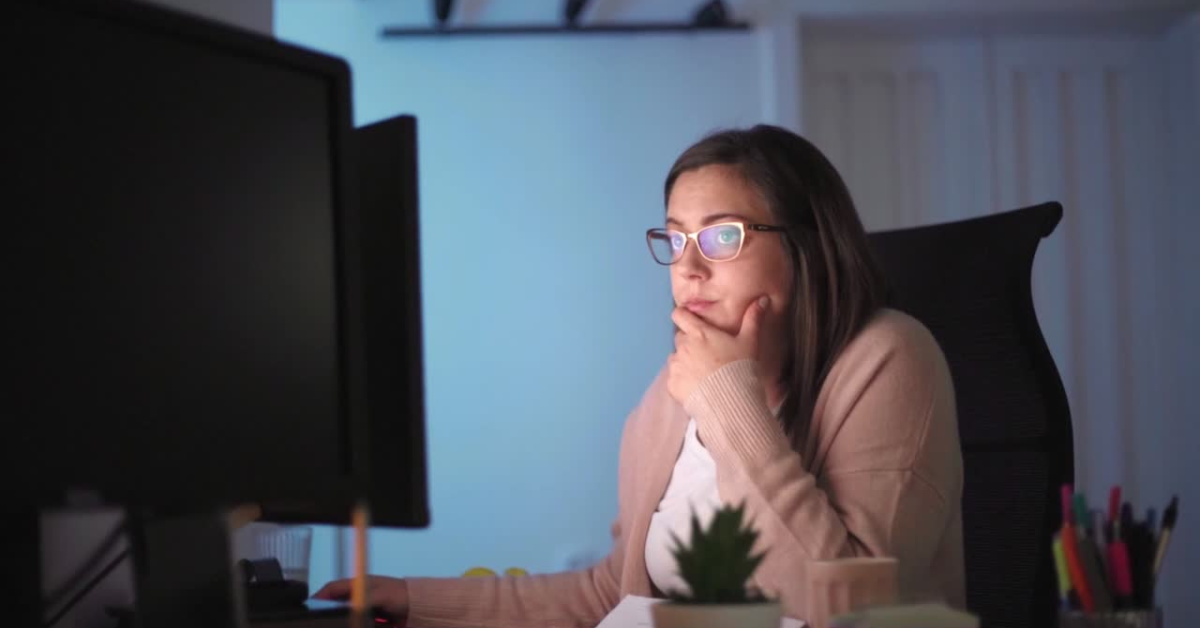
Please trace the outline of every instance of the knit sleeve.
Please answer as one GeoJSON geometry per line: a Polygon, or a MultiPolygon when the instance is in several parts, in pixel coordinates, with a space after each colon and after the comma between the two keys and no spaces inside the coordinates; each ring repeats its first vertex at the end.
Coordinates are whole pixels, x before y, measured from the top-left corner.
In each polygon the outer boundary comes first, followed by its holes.
{"type": "Polygon", "coordinates": [[[943,356],[924,328],[903,333],[881,333],[858,342],[831,370],[810,428],[825,444],[821,470],[813,470],[793,447],[779,422],[768,407],[755,361],[741,361],[726,365],[700,383],[684,406],[697,421],[702,439],[717,464],[722,501],[735,504],[745,502],[760,533],[761,548],[769,551],[757,581],[763,588],[777,590],[801,585],[806,561],[855,556],[893,556],[901,559],[901,589],[911,588],[909,580],[927,572],[957,506],[962,481],[953,390],[943,356]]]}
{"type": "Polygon", "coordinates": [[[460,578],[416,578],[407,580],[410,602],[407,625],[415,628],[444,626],[449,627],[570,627],[589,628],[596,625],[618,602],[618,580],[623,560],[618,526],[614,526],[615,542],[613,552],[595,566],[584,570],[544,575],[460,578]]]}

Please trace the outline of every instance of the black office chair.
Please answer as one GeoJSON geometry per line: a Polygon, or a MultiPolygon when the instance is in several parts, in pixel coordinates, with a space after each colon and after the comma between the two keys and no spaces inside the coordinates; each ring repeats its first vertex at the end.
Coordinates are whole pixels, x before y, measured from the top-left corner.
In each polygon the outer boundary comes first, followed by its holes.
{"type": "Polygon", "coordinates": [[[1052,233],[1063,215],[1059,203],[1044,204],[957,222],[869,234],[869,240],[891,288],[891,305],[917,318],[930,329],[947,357],[955,388],[965,475],[963,510],[967,603],[985,628],[1056,626],[1056,583],[1050,540],[1061,521],[1060,484],[1073,481],[1073,447],[1069,407],[1063,384],[1040,329],[1034,309],[1031,288],[1032,263],[1040,240],[1052,233]]]}

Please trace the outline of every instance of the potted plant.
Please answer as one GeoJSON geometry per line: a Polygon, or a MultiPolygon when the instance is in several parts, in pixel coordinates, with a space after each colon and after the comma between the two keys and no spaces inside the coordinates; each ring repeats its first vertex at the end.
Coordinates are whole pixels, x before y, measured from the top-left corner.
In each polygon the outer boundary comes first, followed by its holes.
{"type": "Polygon", "coordinates": [[[652,605],[651,612],[655,628],[779,628],[782,614],[779,602],[767,599],[759,591],[747,588],[747,582],[764,558],[765,553],[751,554],[758,532],[743,524],[745,503],[735,508],[725,505],[715,513],[707,529],[702,529],[698,517],[693,513],[691,524],[692,534],[690,546],[684,546],[677,536],[672,535],[675,545],[672,552],[676,560],[680,576],[689,588],[690,592],[668,591],[669,600],[652,605]]]}

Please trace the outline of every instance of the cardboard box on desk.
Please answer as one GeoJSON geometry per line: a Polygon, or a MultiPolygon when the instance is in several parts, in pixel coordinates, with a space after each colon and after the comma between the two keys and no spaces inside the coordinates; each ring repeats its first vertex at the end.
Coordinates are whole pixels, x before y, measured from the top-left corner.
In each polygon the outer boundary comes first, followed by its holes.
{"type": "Polygon", "coordinates": [[[941,603],[926,603],[909,605],[884,606],[861,610],[832,617],[829,621],[829,628],[979,628],[979,618],[973,614],[953,609],[941,603]]]}

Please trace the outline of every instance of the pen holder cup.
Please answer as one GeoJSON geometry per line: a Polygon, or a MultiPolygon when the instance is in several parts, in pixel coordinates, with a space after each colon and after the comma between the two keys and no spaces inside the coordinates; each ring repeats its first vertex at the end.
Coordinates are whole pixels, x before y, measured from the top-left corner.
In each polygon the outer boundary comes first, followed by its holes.
{"type": "Polygon", "coordinates": [[[1061,612],[1059,616],[1059,628],[1163,628],[1163,614],[1161,608],[1089,613],[1085,613],[1077,611],[1061,612]]]}

